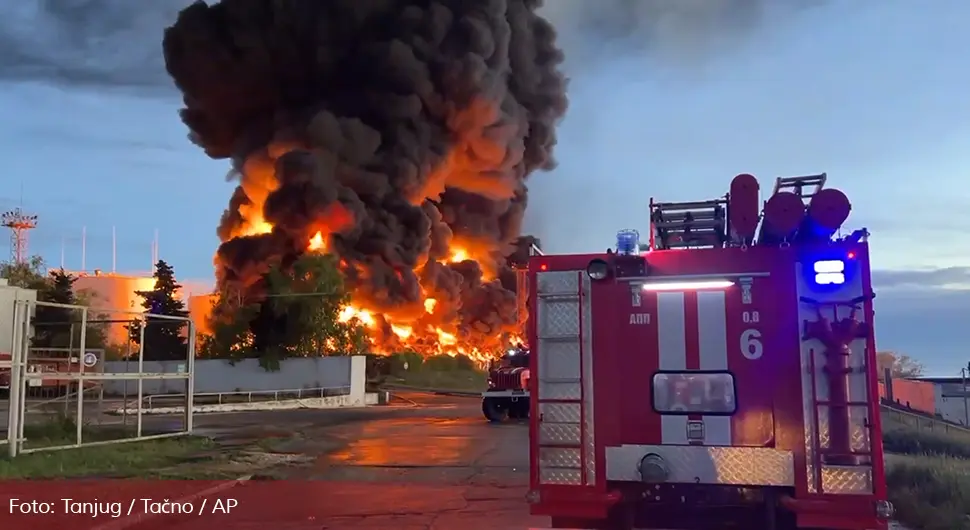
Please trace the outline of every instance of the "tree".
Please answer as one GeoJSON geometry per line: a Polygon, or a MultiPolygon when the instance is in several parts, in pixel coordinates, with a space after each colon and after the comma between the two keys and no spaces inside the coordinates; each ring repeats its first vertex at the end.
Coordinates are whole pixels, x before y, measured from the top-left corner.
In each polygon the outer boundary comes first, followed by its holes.
{"type": "MultiPolygon", "coordinates": [[[[74,333],[75,321],[79,321],[80,316],[77,311],[69,308],[44,305],[36,306],[34,319],[35,331],[33,346],[43,348],[66,348],[80,345],[79,333],[74,333]]],[[[68,305],[76,305],[76,299],[74,291],[74,284],[76,278],[62,270],[50,271],[49,276],[42,289],[38,293],[39,301],[68,305]]]]}
{"type": "Polygon", "coordinates": [[[355,320],[341,322],[339,317],[342,310],[350,300],[344,288],[333,256],[307,253],[288,268],[274,267],[262,279],[267,297],[259,303],[236,303],[239,299],[222,293],[213,310],[212,334],[200,341],[204,356],[235,359],[256,357],[265,369],[278,369],[279,362],[285,358],[363,353],[367,343],[366,330],[355,320]]]}
{"type": "MultiPolygon", "coordinates": [[[[37,301],[79,306],[88,306],[88,301],[74,293],[75,277],[61,269],[48,271],[43,257],[35,256],[22,263],[3,262],[0,266],[0,277],[6,278],[11,285],[18,287],[37,291],[37,301]]],[[[31,346],[37,348],[80,348],[80,316],[79,311],[66,308],[37,304],[33,320],[35,331],[31,346]]],[[[106,340],[105,332],[95,324],[89,324],[86,329],[85,348],[104,348],[106,340]]]]}
{"type": "Polygon", "coordinates": [[[913,378],[921,376],[924,371],[923,365],[917,361],[906,355],[901,355],[894,352],[886,351],[876,353],[880,381],[885,379],[885,371],[888,367],[891,378],[913,378]]]}
{"type": "MultiPolygon", "coordinates": [[[[129,336],[136,345],[141,345],[145,360],[174,360],[185,359],[187,354],[186,340],[183,331],[185,325],[184,321],[148,317],[144,319],[134,319],[128,327],[129,336]]],[[[177,296],[181,286],[176,280],[173,268],[163,260],[156,262],[154,275],[155,285],[151,291],[137,291],[136,294],[144,300],[141,305],[147,315],[158,315],[184,318],[188,316],[184,303],[177,296]]]]}
{"type": "Polygon", "coordinates": [[[259,310],[259,306],[254,304],[237,306],[227,296],[217,293],[218,297],[213,302],[213,308],[211,317],[210,334],[200,334],[197,341],[198,345],[199,356],[207,358],[223,358],[233,360],[258,357],[253,347],[253,337],[250,327],[250,323],[255,317],[259,310]]]}
{"type": "Polygon", "coordinates": [[[4,262],[0,263],[0,277],[4,278],[8,280],[9,285],[26,289],[31,289],[39,291],[43,290],[46,286],[47,282],[46,265],[42,257],[38,256],[34,256],[25,262],[20,263],[14,262],[4,262]]]}

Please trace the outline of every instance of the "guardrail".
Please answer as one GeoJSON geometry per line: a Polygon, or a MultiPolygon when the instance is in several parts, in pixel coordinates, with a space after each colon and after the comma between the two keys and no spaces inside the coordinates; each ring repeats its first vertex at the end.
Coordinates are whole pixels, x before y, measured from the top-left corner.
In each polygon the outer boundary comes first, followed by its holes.
{"type": "Polygon", "coordinates": [[[917,430],[923,432],[928,431],[943,434],[960,436],[970,439],[970,428],[924,415],[917,414],[885,405],[881,405],[880,407],[883,418],[884,429],[888,420],[894,422],[898,425],[903,425],[917,430]]]}
{"type": "MultiPolygon", "coordinates": [[[[281,401],[291,399],[320,398],[349,395],[351,391],[351,385],[337,386],[291,389],[244,391],[194,393],[194,401],[195,405],[215,404],[219,405],[237,403],[281,401]]],[[[185,394],[157,394],[145,396],[143,402],[145,410],[151,410],[157,402],[176,399],[184,402],[185,394]]]]}

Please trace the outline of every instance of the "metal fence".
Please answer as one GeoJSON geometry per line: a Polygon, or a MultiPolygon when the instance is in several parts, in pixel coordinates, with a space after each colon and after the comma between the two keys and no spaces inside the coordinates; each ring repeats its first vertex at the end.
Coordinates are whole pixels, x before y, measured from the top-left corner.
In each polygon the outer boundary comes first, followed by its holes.
{"type": "MultiPolygon", "coordinates": [[[[335,386],[329,387],[291,389],[218,392],[194,393],[194,402],[196,406],[209,405],[227,405],[245,403],[268,403],[315,398],[324,398],[350,395],[351,386],[335,386]]],[[[181,406],[185,399],[184,394],[155,394],[144,397],[143,411],[148,414],[157,408],[168,409],[181,406]]]]}
{"type": "Polygon", "coordinates": [[[960,437],[970,441],[970,431],[967,427],[920,414],[916,414],[888,406],[883,405],[880,410],[884,429],[895,427],[905,427],[919,431],[960,437]]]}
{"type": "Polygon", "coordinates": [[[13,311],[12,346],[6,380],[7,387],[5,437],[9,457],[35,452],[185,435],[193,430],[193,393],[196,331],[189,317],[179,317],[24,300],[16,300],[13,311]],[[163,379],[183,381],[185,390],[182,401],[183,421],[176,429],[168,420],[163,428],[146,423],[143,417],[144,382],[163,379]],[[105,369],[105,351],[88,347],[89,336],[97,334],[102,342],[113,335],[121,325],[135,345],[132,356],[139,369],[134,372],[115,372],[105,369]],[[103,394],[103,382],[134,379],[137,391],[132,400],[135,407],[133,418],[106,416],[108,410],[128,407],[124,400],[109,401],[103,394]],[[144,368],[146,345],[172,359],[184,359],[184,369],[168,373],[145,372],[144,368]],[[63,321],[36,323],[34,317],[40,307],[63,315],[63,321]],[[67,347],[41,348],[33,346],[43,338],[48,339],[55,334],[62,343],[67,336],[67,347]],[[183,337],[181,341],[166,341],[177,345],[166,350],[162,338],[183,337]]]}

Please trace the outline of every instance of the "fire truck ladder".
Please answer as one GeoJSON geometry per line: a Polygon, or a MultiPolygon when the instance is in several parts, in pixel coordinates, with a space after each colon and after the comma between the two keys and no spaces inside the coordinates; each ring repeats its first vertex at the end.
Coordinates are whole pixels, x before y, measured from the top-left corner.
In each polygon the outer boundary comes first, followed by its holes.
{"type": "Polygon", "coordinates": [[[689,202],[658,202],[650,201],[651,238],[650,247],[658,250],[680,248],[721,248],[728,240],[726,207],[728,202],[726,197],[707,201],[689,202]]]}
{"type": "Polygon", "coordinates": [[[778,177],[774,186],[773,195],[783,191],[792,192],[799,196],[805,203],[809,200],[823,188],[827,178],[827,173],[823,173],[815,175],[788,177],[778,177]]]}
{"type": "MultiPolygon", "coordinates": [[[[825,363],[822,370],[825,374],[829,397],[821,401],[818,397],[817,369],[814,349],[810,350],[809,364],[811,389],[813,430],[812,443],[813,450],[812,458],[814,489],[819,494],[826,493],[823,486],[822,471],[824,466],[855,467],[868,467],[872,465],[872,441],[876,435],[870,417],[875,413],[869,400],[852,401],[849,378],[854,371],[869,375],[866,355],[862,355],[862,364],[858,367],[852,367],[850,344],[857,339],[868,337],[868,323],[856,321],[856,316],[861,304],[872,297],[863,296],[849,301],[823,302],[800,296],[800,302],[814,306],[816,310],[816,320],[803,322],[802,340],[819,340],[824,346],[825,363]],[[852,425],[852,409],[865,411],[862,440],[854,440],[852,425]],[[850,308],[850,315],[840,319],[837,312],[840,307],[850,308]],[[822,308],[830,308],[832,316],[831,320],[823,315],[822,308]],[[823,443],[822,424],[827,424],[827,439],[823,443]],[[826,422],[822,421],[821,408],[827,413],[826,422]]],[[[868,396],[868,379],[865,390],[868,396]]]]}

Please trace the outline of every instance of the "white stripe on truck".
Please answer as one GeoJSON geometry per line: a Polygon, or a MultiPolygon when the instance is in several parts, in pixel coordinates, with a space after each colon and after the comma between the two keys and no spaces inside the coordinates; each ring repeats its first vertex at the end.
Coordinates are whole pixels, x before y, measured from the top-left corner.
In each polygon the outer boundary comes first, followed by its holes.
{"type": "MultiPolygon", "coordinates": [[[[693,352],[698,356],[700,370],[728,370],[726,318],[726,297],[724,291],[698,291],[697,296],[698,344],[699,352],[693,352]]],[[[687,365],[687,349],[685,313],[685,294],[681,292],[659,292],[657,296],[658,364],[659,370],[685,370],[687,365]]],[[[705,436],[704,445],[732,445],[731,416],[703,416],[705,436]]],[[[665,416],[661,416],[661,444],[687,445],[687,416],[665,416]]]]}
{"type": "MultiPolygon", "coordinates": [[[[697,295],[700,370],[728,370],[727,334],[726,317],[726,293],[722,291],[699,291],[697,295]]],[[[731,416],[703,416],[705,435],[704,445],[732,445],[731,416]]]]}
{"type": "MultiPolygon", "coordinates": [[[[657,292],[658,364],[660,370],[686,370],[686,341],[685,298],[683,292],[657,292]]],[[[681,416],[661,415],[661,444],[687,444],[687,416],[681,416]]]]}

